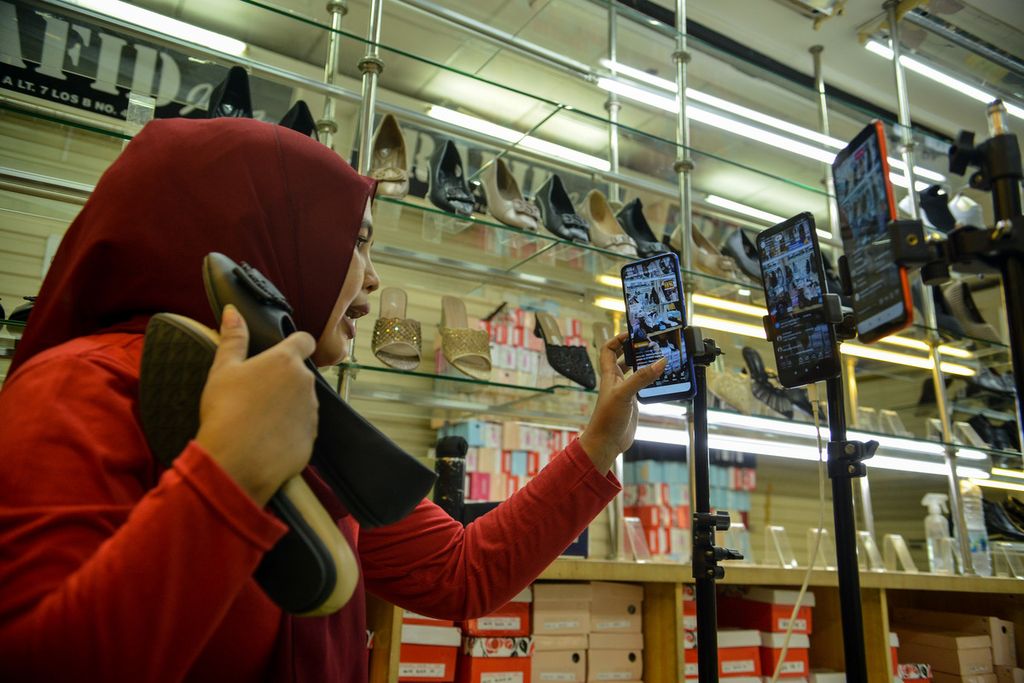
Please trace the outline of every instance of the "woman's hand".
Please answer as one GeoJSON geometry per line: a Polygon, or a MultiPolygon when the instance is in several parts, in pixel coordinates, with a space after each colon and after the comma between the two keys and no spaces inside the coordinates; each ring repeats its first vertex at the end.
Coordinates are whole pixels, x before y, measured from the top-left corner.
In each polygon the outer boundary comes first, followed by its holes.
{"type": "Polygon", "coordinates": [[[251,358],[247,358],[249,335],[244,319],[232,305],[223,310],[219,345],[200,401],[200,426],[196,440],[210,455],[261,507],[283,483],[300,472],[308,463],[317,431],[318,403],[314,388],[314,376],[303,362],[314,352],[315,342],[306,332],[296,332],[274,346],[251,358]]]}
{"type": "Polygon", "coordinates": [[[636,393],[657,379],[663,372],[667,361],[664,357],[652,364],[640,369],[626,379],[618,358],[623,355],[627,333],[622,333],[607,342],[600,350],[600,369],[601,377],[597,402],[588,424],[578,439],[600,474],[607,474],[617,455],[627,449],[633,442],[637,424],[638,412],[636,393]]]}

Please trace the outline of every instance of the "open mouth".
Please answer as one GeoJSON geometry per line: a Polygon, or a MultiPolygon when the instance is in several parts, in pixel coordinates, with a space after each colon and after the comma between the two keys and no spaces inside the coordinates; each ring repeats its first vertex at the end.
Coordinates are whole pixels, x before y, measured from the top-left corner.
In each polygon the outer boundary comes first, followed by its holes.
{"type": "Polygon", "coordinates": [[[351,305],[345,313],[342,320],[344,324],[347,334],[350,339],[354,339],[356,334],[355,321],[356,320],[369,314],[370,308],[368,304],[351,305]]]}

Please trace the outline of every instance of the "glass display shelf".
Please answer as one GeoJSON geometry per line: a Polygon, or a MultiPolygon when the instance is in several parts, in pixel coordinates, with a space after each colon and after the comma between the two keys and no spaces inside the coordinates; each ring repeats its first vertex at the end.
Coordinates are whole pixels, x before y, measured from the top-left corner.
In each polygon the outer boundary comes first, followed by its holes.
{"type": "Polygon", "coordinates": [[[356,362],[338,364],[339,384],[347,374],[353,380],[350,384],[350,400],[397,402],[431,408],[438,410],[437,418],[458,419],[474,415],[491,415],[509,417],[525,421],[541,421],[551,424],[578,427],[586,424],[598,392],[582,388],[563,379],[547,386],[531,386],[481,380],[465,376],[416,370],[408,371],[356,362]]]}

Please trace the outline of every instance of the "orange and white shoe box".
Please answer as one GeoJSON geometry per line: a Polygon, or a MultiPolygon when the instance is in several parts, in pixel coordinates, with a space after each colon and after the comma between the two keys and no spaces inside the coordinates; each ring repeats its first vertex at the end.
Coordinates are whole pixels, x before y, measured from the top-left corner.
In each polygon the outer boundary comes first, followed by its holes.
{"type": "MultiPolygon", "coordinates": [[[[720,623],[745,629],[754,629],[764,632],[783,632],[787,630],[794,605],[798,596],[798,591],[761,588],[752,588],[742,597],[718,596],[718,611],[720,623]]],[[[794,624],[793,633],[809,635],[812,631],[812,609],[815,603],[813,593],[807,592],[804,596],[794,624]]]]}
{"type": "Polygon", "coordinates": [[[533,585],[533,635],[585,635],[591,631],[590,609],[591,605],[591,585],[587,583],[538,583],[533,585]]]}
{"type": "Polygon", "coordinates": [[[643,586],[633,584],[602,582],[591,582],[590,629],[592,633],[640,633],[642,629],[643,586]]]}
{"type": "Polygon", "coordinates": [[[450,682],[455,680],[456,659],[461,639],[460,629],[452,626],[436,626],[416,624],[403,624],[401,636],[398,681],[420,681],[450,682]]]}
{"type": "MultiPolygon", "coordinates": [[[[728,678],[731,683],[735,677],[759,677],[762,672],[760,655],[759,651],[761,642],[760,633],[754,630],[718,629],[718,658],[720,678],[728,678]]],[[[697,669],[698,657],[695,640],[687,637],[684,654],[684,675],[688,678],[697,678],[698,673],[697,669]]]]}
{"type": "Polygon", "coordinates": [[[531,678],[534,683],[542,683],[551,681],[575,683],[583,683],[586,679],[587,654],[588,636],[583,634],[571,635],[548,636],[540,635],[534,636],[534,651],[531,664],[531,678]]]}
{"type": "Polygon", "coordinates": [[[643,633],[591,633],[588,637],[587,666],[587,681],[618,681],[643,680],[643,633]]]}
{"type": "MultiPolygon", "coordinates": [[[[824,671],[813,671],[807,679],[811,683],[847,683],[845,672],[839,672],[823,670],[824,671]]],[[[793,683],[792,681],[787,683],[793,683]]]]}
{"type": "Polygon", "coordinates": [[[467,636],[502,636],[523,637],[531,635],[530,610],[533,595],[531,589],[528,587],[509,602],[488,615],[463,622],[462,629],[467,636]]]}
{"type": "Polygon", "coordinates": [[[464,637],[459,655],[457,681],[461,683],[530,683],[530,678],[533,643],[531,637],[511,637],[488,636],[484,637],[464,637]]]}
{"type": "Polygon", "coordinates": [[[403,624],[413,624],[439,626],[454,626],[455,622],[451,620],[446,620],[436,619],[415,613],[409,610],[403,610],[403,616],[402,620],[403,624]]]}
{"type": "MultiPolygon", "coordinates": [[[[809,651],[810,643],[808,635],[795,633],[791,635],[785,660],[781,666],[779,678],[791,679],[796,678],[804,678],[810,673],[809,662],[809,651]]],[[[762,670],[765,676],[772,676],[781,656],[785,637],[785,633],[766,633],[762,632],[760,653],[762,670]]]]}

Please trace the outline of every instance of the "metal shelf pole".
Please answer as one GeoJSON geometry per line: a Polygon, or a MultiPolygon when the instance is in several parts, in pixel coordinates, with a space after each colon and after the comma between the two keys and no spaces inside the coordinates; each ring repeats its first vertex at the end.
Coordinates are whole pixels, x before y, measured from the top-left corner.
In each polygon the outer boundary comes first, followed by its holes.
{"type": "MultiPolygon", "coordinates": [[[[340,49],[342,20],[348,9],[347,0],[330,0],[325,7],[331,16],[331,30],[328,36],[328,45],[324,73],[324,83],[329,86],[334,86],[340,49]]],[[[322,118],[316,122],[319,139],[326,146],[333,149],[334,135],[337,131],[335,104],[334,99],[328,94],[325,99],[322,118]]]]}

